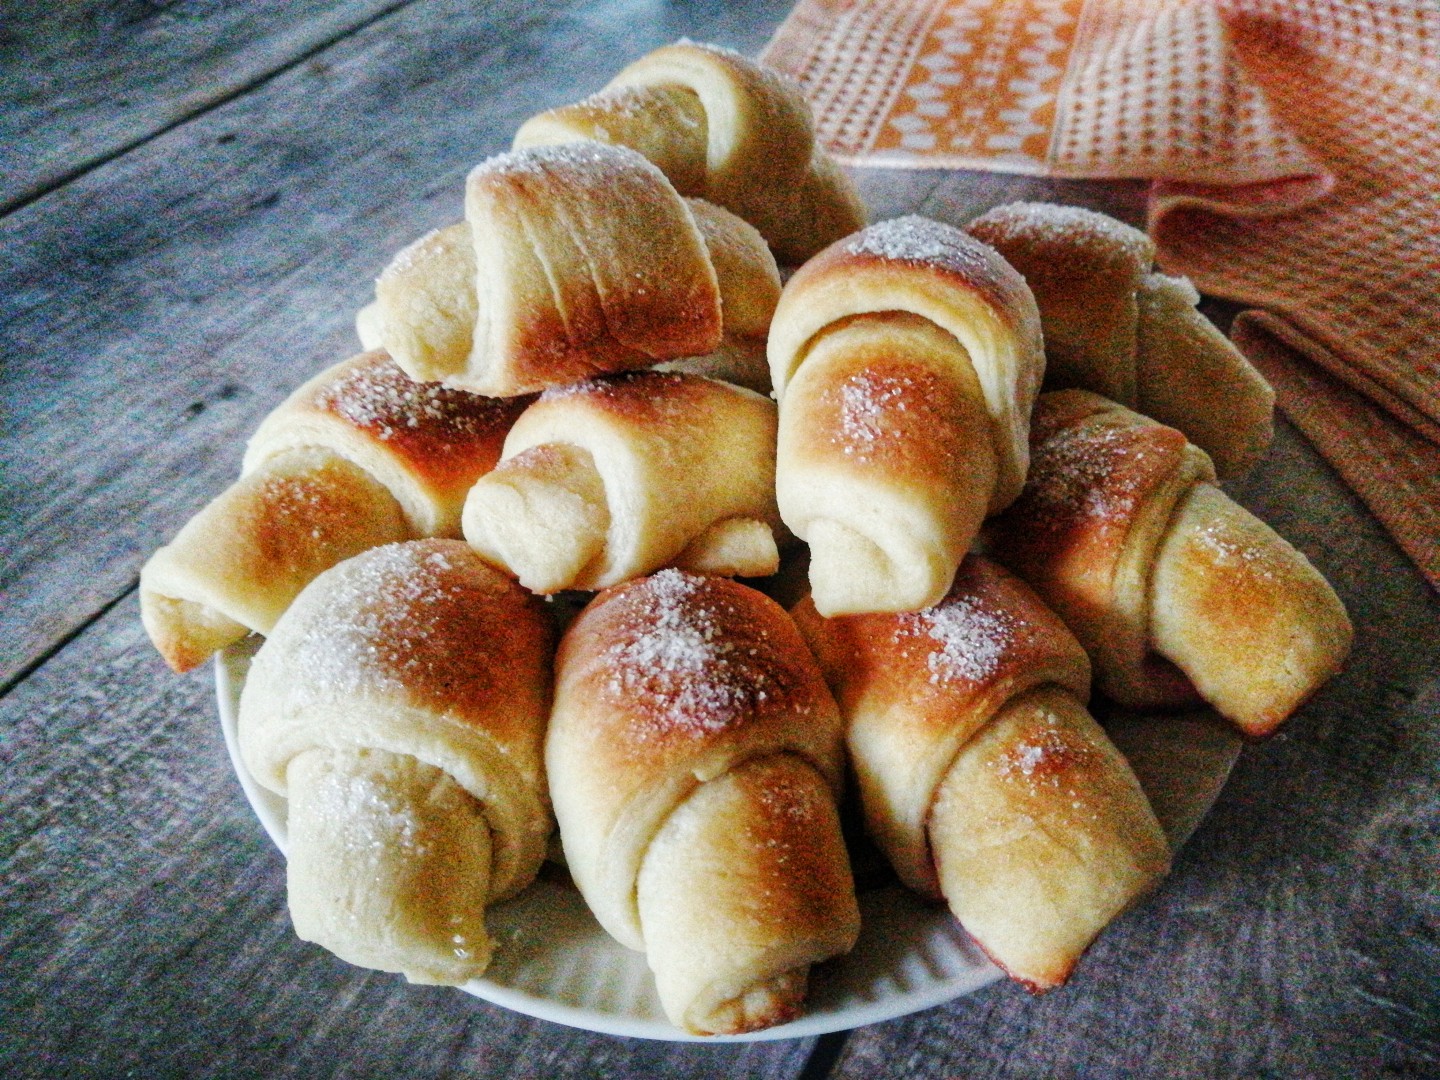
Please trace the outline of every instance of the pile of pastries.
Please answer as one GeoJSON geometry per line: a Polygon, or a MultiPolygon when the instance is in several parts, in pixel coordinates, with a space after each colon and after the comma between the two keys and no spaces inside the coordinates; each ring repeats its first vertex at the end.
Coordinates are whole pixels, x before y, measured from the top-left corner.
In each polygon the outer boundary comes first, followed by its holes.
{"type": "Polygon", "coordinates": [[[1252,738],[1270,734],[1344,662],[1352,630],[1336,595],[1303,556],[1216,486],[1256,461],[1268,443],[1273,399],[1263,380],[1199,313],[1190,283],[1157,273],[1145,234],[1091,211],[1029,203],[997,208],[963,228],[913,216],[870,225],[849,180],[815,143],[809,110],[793,84],[732,51],[682,41],[638,60],[591,98],[528,120],[510,151],[482,163],[467,178],[464,221],[421,238],[394,257],[356,323],[365,351],[314,377],[263,421],[246,449],[241,477],[150,559],[140,577],[143,621],[159,652],[180,672],[253,632],[265,636],[241,694],[237,735],[246,767],[288,802],[290,908],[297,933],[349,961],[440,984],[479,976],[492,954],[484,910],[533,882],[557,828],[567,870],[603,928],[647,957],[667,1016],[691,1033],[742,1033],[788,1021],[803,1012],[809,968],[852,948],[860,922],[840,805],[857,798],[865,831],[906,886],[945,903],[982,950],[1033,990],[1060,985],[1095,935],[1168,872],[1171,847],[1131,769],[1087,709],[1092,684],[1119,704],[1152,711],[1207,703],[1252,738]]]}

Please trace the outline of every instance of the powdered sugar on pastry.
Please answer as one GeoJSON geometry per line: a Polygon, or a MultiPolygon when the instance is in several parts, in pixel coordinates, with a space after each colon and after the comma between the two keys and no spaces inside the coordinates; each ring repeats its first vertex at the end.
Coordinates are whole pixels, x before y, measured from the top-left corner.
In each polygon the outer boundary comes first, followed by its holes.
{"type": "Polygon", "coordinates": [[[920,612],[899,616],[896,638],[925,636],[931,643],[926,660],[932,684],[943,684],[958,680],[979,684],[996,675],[1010,651],[1016,646],[1018,633],[1026,627],[1022,618],[973,597],[953,595],[937,605],[920,612]]]}
{"type": "Polygon", "coordinates": [[[403,433],[423,433],[432,438],[472,438],[514,418],[514,409],[492,405],[489,399],[431,382],[419,382],[410,378],[388,357],[373,363],[355,365],[319,392],[315,399],[316,407],[335,414],[387,441],[403,433]]]}
{"type": "Polygon", "coordinates": [[[1145,233],[1110,216],[1080,207],[1047,203],[1020,202],[994,208],[981,217],[985,238],[998,246],[1015,239],[1044,240],[1058,244],[1086,245],[1099,243],[1123,249],[1138,261],[1148,265],[1155,247],[1145,233]]]}
{"type": "Polygon", "coordinates": [[[862,371],[850,376],[840,388],[840,425],[836,437],[846,454],[865,456],[871,445],[884,437],[886,428],[885,420],[890,411],[905,412],[913,381],[907,378],[890,376],[874,371],[862,371]]]}
{"type": "Polygon", "coordinates": [[[1134,484],[1127,481],[1126,474],[1145,460],[1146,451],[1127,430],[1114,427],[1086,427],[1076,426],[1059,432],[1046,442],[1032,460],[1027,493],[1038,508],[1101,520],[1123,520],[1133,513],[1139,493],[1134,484]]]}
{"type": "MultiPolygon", "coordinates": [[[[671,568],[656,573],[639,586],[641,596],[621,639],[607,650],[606,661],[613,669],[608,689],[614,694],[645,695],[654,705],[652,716],[635,718],[655,721],[668,728],[681,727],[692,730],[719,731],[744,718],[756,705],[766,702],[770,688],[769,662],[757,645],[722,635],[715,605],[725,601],[701,595],[705,579],[671,568]]],[[[637,722],[637,735],[644,739],[649,724],[637,722]]]]}
{"type": "Polygon", "coordinates": [[[916,215],[909,215],[873,224],[847,241],[844,250],[851,255],[922,264],[937,263],[955,272],[989,276],[988,268],[973,239],[958,231],[940,226],[935,221],[916,215]]]}

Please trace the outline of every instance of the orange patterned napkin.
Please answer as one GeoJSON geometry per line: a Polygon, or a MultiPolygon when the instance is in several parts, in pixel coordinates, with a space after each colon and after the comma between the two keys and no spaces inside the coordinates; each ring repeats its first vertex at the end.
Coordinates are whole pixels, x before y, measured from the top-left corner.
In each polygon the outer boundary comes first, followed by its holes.
{"type": "Polygon", "coordinates": [[[989,169],[1062,177],[1144,177],[1154,179],[1149,220],[1165,269],[1190,276],[1203,291],[1264,308],[1238,317],[1233,337],[1275,384],[1281,406],[1380,517],[1436,588],[1440,586],[1440,4],[1366,0],[802,0],[768,46],[764,60],[795,75],[812,99],[822,142],[848,164],[989,169]]]}

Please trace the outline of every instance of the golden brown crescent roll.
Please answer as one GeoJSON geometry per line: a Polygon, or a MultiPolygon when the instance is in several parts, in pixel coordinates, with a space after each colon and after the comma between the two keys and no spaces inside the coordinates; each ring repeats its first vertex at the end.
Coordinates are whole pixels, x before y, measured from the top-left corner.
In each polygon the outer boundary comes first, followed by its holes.
{"type": "Polygon", "coordinates": [[[811,585],[818,610],[827,615],[873,611],[916,610],[939,601],[986,515],[1006,506],[1020,490],[1026,473],[1028,416],[1043,373],[1044,360],[1036,306],[1022,278],[994,250],[958,229],[917,216],[879,223],[827,249],[800,269],[784,287],[767,350],[780,411],[776,485],[779,510],[788,528],[811,545],[811,585]]]}
{"type": "Polygon", "coordinates": [[[1349,651],[1352,629],[1338,597],[1305,557],[1216,487],[1209,458],[1180,433],[1090,392],[1071,390],[1041,395],[1033,417],[1031,472],[1024,493],[987,531],[988,550],[1027,580],[1070,626],[1094,660],[1098,688],[1123,705],[1140,708],[1180,705],[1198,694],[1250,736],[1268,735],[1340,667],[1349,651]]]}
{"type": "Polygon", "coordinates": [[[798,86],[783,75],[726,48],[684,41],[657,49],[626,67],[600,92],[580,102],[536,115],[519,128],[513,146],[519,148],[589,140],[633,148],[656,164],[683,195],[700,197],[723,206],[756,226],[784,264],[798,265],[832,242],[865,226],[865,209],[848,177],[815,141],[811,112],[798,86]]]}
{"type": "Polygon", "coordinates": [[[681,373],[629,372],[546,391],[518,419],[508,435],[500,464],[475,485],[464,504],[464,537],[491,562],[514,573],[523,585],[538,593],[606,587],[668,565],[716,573],[758,577],[775,572],[779,559],[775,533],[780,527],[774,492],[775,405],[766,397],[727,383],[681,373]]]}
{"type": "Polygon", "coordinates": [[[552,828],[543,774],[543,739],[550,694],[552,631],[538,601],[481,560],[460,541],[432,539],[378,547],[327,571],[308,586],[277,623],[249,670],[239,705],[238,736],[243,761],[258,782],[288,799],[288,902],[297,934],[358,965],[403,973],[413,982],[459,984],[484,972],[492,951],[483,916],[487,905],[516,893],[535,878],[552,828]]]}
{"type": "Polygon", "coordinates": [[[241,477],[151,557],[141,572],[141,614],[154,645],[176,671],[186,671],[251,631],[266,633],[299,591],[321,571],[372,546],[422,535],[459,535],[461,506],[470,486],[498,460],[506,431],[527,401],[500,401],[412,381],[381,351],[345,360],[307,382],[266,418],[248,444],[241,477]]]}
{"type": "Polygon", "coordinates": [[[1033,291],[1041,313],[1047,358],[1046,389],[1079,388],[1091,390],[1180,430],[1209,454],[1222,478],[1245,472],[1263,455],[1271,440],[1274,394],[1265,379],[1196,307],[1200,297],[1188,280],[1151,272],[1156,247],[1146,234],[1104,214],[1082,208],[1040,203],[1015,203],[993,209],[966,226],[969,232],[995,247],[1023,274],[1033,291]]]}
{"type": "Polygon", "coordinates": [[[840,705],[867,828],[906,885],[932,898],[945,897],[959,922],[1007,973],[1036,991],[1061,984],[1092,939],[1118,914],[1153,887],[1169,868],[1169,844],[1134,774],[1083,705],[1089,693],[1090,664],[1075,637],[1025,584],[983,557],[967,556],[950,591],[939,604],[919,612],[821,618],[808,598],[796,606],[795,620],[819,659],[840,705]]]}
{"type": "MultiPolygon", "coordinates": [[[[397,255],[377,283],[378,299],[357,313],[356,327],[363,349],[384,347],[388,313],[398,313],[397,334],[403,334],[419,364],[427,363],[426,357],[437,357],[436,364],[462,364],[472,348],[477,305],[474,243],[470,223],[463,221],[424,236],[397,255]]],[[[723,316],[723,335],[715,351],[668,361],[658,367],[712,374],[758,389],[760,379],[769,391],[769,371],[763,359],[764,343],[780,289],[779,271],[763,240],[752,226],[721,208],[700,199],[685,199],[715,271],[723,316]]]]}
{"type": "Polygon", "coordinates": [[[546,764],[568,867],[600,924],[626,946],[646,952],[666,1014],[678,1026],[699,1034],[740,1033],[787,1022],[801,1013],[810,965],[850,950],[858,933],[858,908],[836,808],[843,772],[840,719],[816,663],[784,610],[757,591],[728,579],[668,570],[603,591],[568,629],[557,656],[555,701],[546,746],[546,764]]]}
{"type": "Polygon", "coordinates": [[[587,142],[517,151],[491,158],[473,169],[467,181],[465,221],[426,235],[399,253],[377,280],[375,303],[356,318],[362,340],[381,343],[411,376],[498,397],[514,395],[611,371],[648,367],[662,361],[710,353],[722,344],[722,330],[741,337],[764,336],[780,285],[774,261],[756,230],[721,208],[682,198],[657,167],[629,148],[587,142]]]}

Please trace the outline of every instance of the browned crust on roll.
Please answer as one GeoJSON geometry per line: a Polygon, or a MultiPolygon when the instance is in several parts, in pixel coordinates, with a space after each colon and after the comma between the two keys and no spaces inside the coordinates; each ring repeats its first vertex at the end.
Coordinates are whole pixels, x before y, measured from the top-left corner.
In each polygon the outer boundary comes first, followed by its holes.
{"type": "Polygon", "coordinates": [[[379,350],[357,356],[332,380],[314,389],[289,407],[331,415],[384,444],[416,476],[437,490],[462,491],[498,462],[505,435],[532,398],[497,399],[412,379],[384,352],[379,350]]]}
{"type": "Polygon", "coordinates": [[[1005,516],[1006,542],[1001,556],[1031,581],[1111,572],[1131,531],[1135,517],[1183,461],[1187,439],[1177,430],[1152,423],[1132,424],[1128,410],[1108,409],[1095,395],[1045,395],[1033,416],[1031,472],[1025,490],[1005,516]]]}
{"type": "Polygon", "coordinates": [[[799,87],[786,76],[727,48],[685,41],[657,49],[624,68],[604,90],[582,101],[530,118],[515,135],[516,148],[590,140],[633,148],[657,164],[682,194],[713,200],[753,224],[786,265],[799,265],[825,245],[864,226],[867,214],[854,185],[823,149],[815,145],[811,111],[799,87]]]}
{"type": "Polygon", "coordinates": [[[312,748],[329,751],[374,750],[409,756],[445,772],[482,803],[494,844],[489,893],[492,900],[511,895],[531,880],[543,859],[551,824],[543,765],[544,726],[550,703],[553,630],[542,603],[485,562],[460,540],[428,539],[374,548],[327,571],[308,586],[286,612],[252,664],[240,701],[237,729],[242,758],[259,783],[283,795],[288,792],[290,762],[312,748]]]}
{"type": "Polygon", "coordinates": [[[1195,480],[1215,477],[1207,457],[1181,434],[1088,391],[1068,390],[1041,395],[1032,418],[1031,470],[1021,497],[987,527],[988,550],[1027,581],[1063,617],[1096,662],[1097,683],[1104,692],[1133,707],[1174,706],[1196,699],[1194,689],[1177,669],[1151,652],[1148,642],[1149,580],[1156,546],[1161,542],[1175,503],[1195,480]]]}
{"type": "MultiPolygon", "coordinates": [[[[802,430],[808,438],[796,446],[810,456],[853,462],[906,483],[917,477],[951,477],[964,456],[962,440],[973,433],[957,419],[968,414],[963,400],[974,384],[937,372],[933,363],[919,361],[911,352],[927,339],[954,349],[954,339],[926,320],[903,313],[886,313],[860,317],[878,327],[893,326],[897,339],[870,338],[849,346],[814,405],[802,430]]],[[[828,328],[827,335],[852,322],[848,320],[828,328]]]]}
{"type": "Polygon", "coordinates": [[[700,1032],[747,1030],[791,1015],[809,964],[849,949],[858,929],[858,908],[834,804],[841,791],[843,756],[840,716],[817,664],[785,611],[761,593],[728,579],[666,570],[602,592],[568,629],[557,656],[556,695],[546,747],[546,763],[569,870],[600,924],[625,945],[646,951],[666,1013],[675,1023],[700,1032]],[[828,902],[813,906],[803,899],[818,876],[835,885],[828,902]],[[824,863],[797,883],[780,870],[824,863]],[[783,842],[783,850],[735,841],[744,830],[758,843],[783,842]],[[825,813],[811,812],[823,792],[825,813]],[[803,779],[806,799],[792,783],[803,779]]]}
{"type": "Polygon", "coordinates": [[[584,399],[587,407],[615,418],[634,428],[656,432],[659,439],[681,438],[694,422],[697,414],[703,415],[712,410],[717,400],[726,400],[735,393],[731,386],[708,378],[672,371],[643,370],[618,373],[579,381],[544,391],[534,400],[536,415],[570,399],[584,399]]]}
{"type": "Polygon", "coordinates": [[[726,205],[738,203],[736,212],[749,219],[743,204],[757,198],[752,177],[761,174],[778,183],[800,179],[814,157],[814,128],[810,108],[796,84],[784,74],[759,64],[735,50],[711,44],[683,41],[655,49],[617,74],[606,89],[630,85],[680,85],[698,94],[707,116],[707,196],[726,205]],[[734,117],[730,128],[721,128],[721,116],[734,117]]]}
{"type": "Polygon", "coordinates": [[[1034,292],[1044,328],[1048,367],[1046,385],[1051,389],[1082,386],[1130,404],[1136,400],[1136,291],[1154,259],[1154,244],[1145,233],[1106,215],[1081,208],[1039,203],[1014,203],[992,209],[966,226],[966,231],[994,247],[1024,276],[1034,292]]]}
{"type": "Polygon", "coordinates": [[[1064,623],[1020,580],[986,558],[971,555],[961,566],[953,589],[941,604],[915,614],[846,616],[824,621],[804,602],[794,614],[835,688],[847,726],[847,744],[860,791],[866,826],[907,887],[949,903],[956,917],[1003,969],[1033,989],[1059,984],[1092,939],[1116,913],[1153,885],[1169,864],[1166,840],[1130,768],[1085,709],[1090,669],[1086,654],[1064,623]]]}
{"type": "Polygon", "coordinates": [[[1181,430],[1210,456],[1221,477],[1242,474],[1264,453],[1272,437],[1273,392],[1257,370],[1196,307],[1201,298],[1188,280],[1150,272],[1156,246],[1145,233],[1105,214],[1073,206],[1025,202],[996,207],[967,225],[968,232],[993,245],[1025,278],[1033,290],[1043,325],[1047,358],[1045,389],[1085,388],[1181,430]]]}
{"type": "Polygon", "coordinates": [[[840,717],[817,664],[785,611],[761,593],[726,578],[665,570],[601,592],[568,629],[557,653],[555,702],[546,747],[547,766],[567,857],[574,877],[601,924],[623,944],[645,949],[633,886],[647,849],[666,820],[696,787],[755,757],[788,753],[812,764],[839,797],[843,764],[840,717]]]}
{"type": "Polygon", "coordinates": [[[1152,635],[1155,647],[1187,672],[1204,698],[1248,736],[1258,738],[1271,734],[1344,664],[1354,632],[1340,598],[1305,556],[1213,485],[1199,482],[1181,499],[1157,556],[1152,585],[1152,635]]]}
{"type": "Polygon", "coordinates": [[[509,265],[506,272],[524,277],[527,289],[514,298],[520,307],[505,314],[499,340],[477,334],[476,345],[492,367],[475,382],[478,389],[510,396],[599,374],[707,352],[719,345],[722,333],[721,301],[716,276],[691,212],[662,172],[634,150],[595,143],[575,143],[517,151],[492,158],[473,169],[467,182],[466,215],[476,232],[482,294],[481,320],[487,320],[485,260],[491,238],[498,240],[511,260],[525,263],[524,273],[509,265]],[[549,296],[539,286],[540,279],[548,280],[549,296]]]}
{"type": "MultiPolygon", "coordinates": [[[[812,657],[790,619],[769,598],[730,579],[669,570],[602,591],[566,633],[557,656],[557,666],[567,694],[592,702],[587,735],[596,753],[620,765],[661,770],[687,759],[700,763],[712,749],[725,746],[747,728],[774,728],[777,734],[800,718],[818,714],[820,727],[835,709],[812,657]],[[676,614],[674,594],[693,590],[694,620],[676,614]]],[[[826,763],[826,754],[804,754],[819,764],[826,763]]]]}
{"type": "Polygon", "coordinates": [[[289,603],[318,573],[370,547],[410,536],[400,507],[384,487],[352,462],[323,448],[301,448],[275,456],[261,469],[244,476],[192,518],[170,544],[158,550],[141,570],[141,617],[157,649],[176,672],[189,671],[218,650],[254,631],[268,634],[289,603]]]}
{"type": "Polygon", "coordinates": [[[687,197],[686,202],[703,237],[708,255],[715,269],[720,292],[725,334],[743,338],[765,338],[781,291],[780,273],[764,239],[754,226],[726,209],[703,199],[687,197]]]}
{"type": "Polygon", "coordinates": [[[961,564],[950,592],[939,604],[917,613],[849,615],[822,619],[808,597],[795,607],[793,617],[821,664],[847,725],[847,739],[862,795],[867,826],[908,886],[932,898],[941,896],[925,830],[931,802],[954,757],[1004,703],[1038,685],[1057,684],[1083,702],[1089,695],[1089,658],[1065,624],[1018,578],[984,556],[970,555],[961,564]]]}
{"type": "Polygon", "coordinates": [[[812,765],[790,753],[750,758],[723,775],[700,786],[672,813],[650,846],[636,884],[650,961],[664,1005],[682,1027],[701,1034],[735,1034],[758,1030],[796,1019],[803,1011],[810,965],[851,950],[859,930],[859,913],[833,792],[812,765]]]}
{"type": "Polygon", "coordinates": [[[248,473],[278,453],[298,447],[321,445],[355,462],[387,487],[402,506],[415,534],[458,533],[460,507],[471,485],[498,463],[509,428],[533,398],[497,399],[412,379],[381,349],[355,356],[317,375],[295,391],[267,417],[248,444],[243,468],[248,473]]]}
{"type": "Polygon", "coordinates": [[[339,685],[349,683],[396,689],[412,707],[443,713],[464,724],[483,728],[501,744],[533,739],[533,715],[547,711],[549,671],[536,663],[551,654],[552,632],[542,601],[488,565],[460,540],[429,539],[375,549],[347,565],[341,588],[332,583],[325,618],[309,622],[307,631],[287,638],[295,663],[308,673],[315,693],[331,701],[339,685]],[[522,695],[541,694],[525,708],[516,707],[522,695]]]}
{"type": "Polygon", "coordinates": [[[986,953],[1011,976],[1035,993],[1062,984],[1087,947],[1112,919],[1153,889],[1169,870],[1170,852],[1166,838],[1129,764],[1081,704],[1057,686],[1039,686],[1008,701],[957,756],[936,794],[928,829],[944,891],[953,913],[986,953]]]}
{"type": "Polygon", "coordinates": [[[846,716],[858,709],[903,706],[893,719],[918,733],[964,729],[973,732],[1006,700],[1033,686],[1052,681],[1066,687],[1083,701],[1089,695],[1089,658],[1066,625],[1020,578],[989,558],[971,554],[962,562],[948,595],[938,604],[921,612],[820,617],[807,596],[793,612],[796,623],[814,651],[846,716]]]}
{"type": "Polygon", "coordinates": [[[1029,415],[1044,374],[1044,356],[1038,312],[1026,281],[992,248],[955,227],[914,215],[878,223],[831,245],[797,271],[783,290],[771,327],[768,351],[776,394],[784,408],[784,392],[820,333],[830,324],[852,316],[901,311],[927,318],[956,339],[966,352],[983,393],[998,470],[987,504],[993,514],[1009,504],[1021,490],[1027,469],[1029,415]]]}

